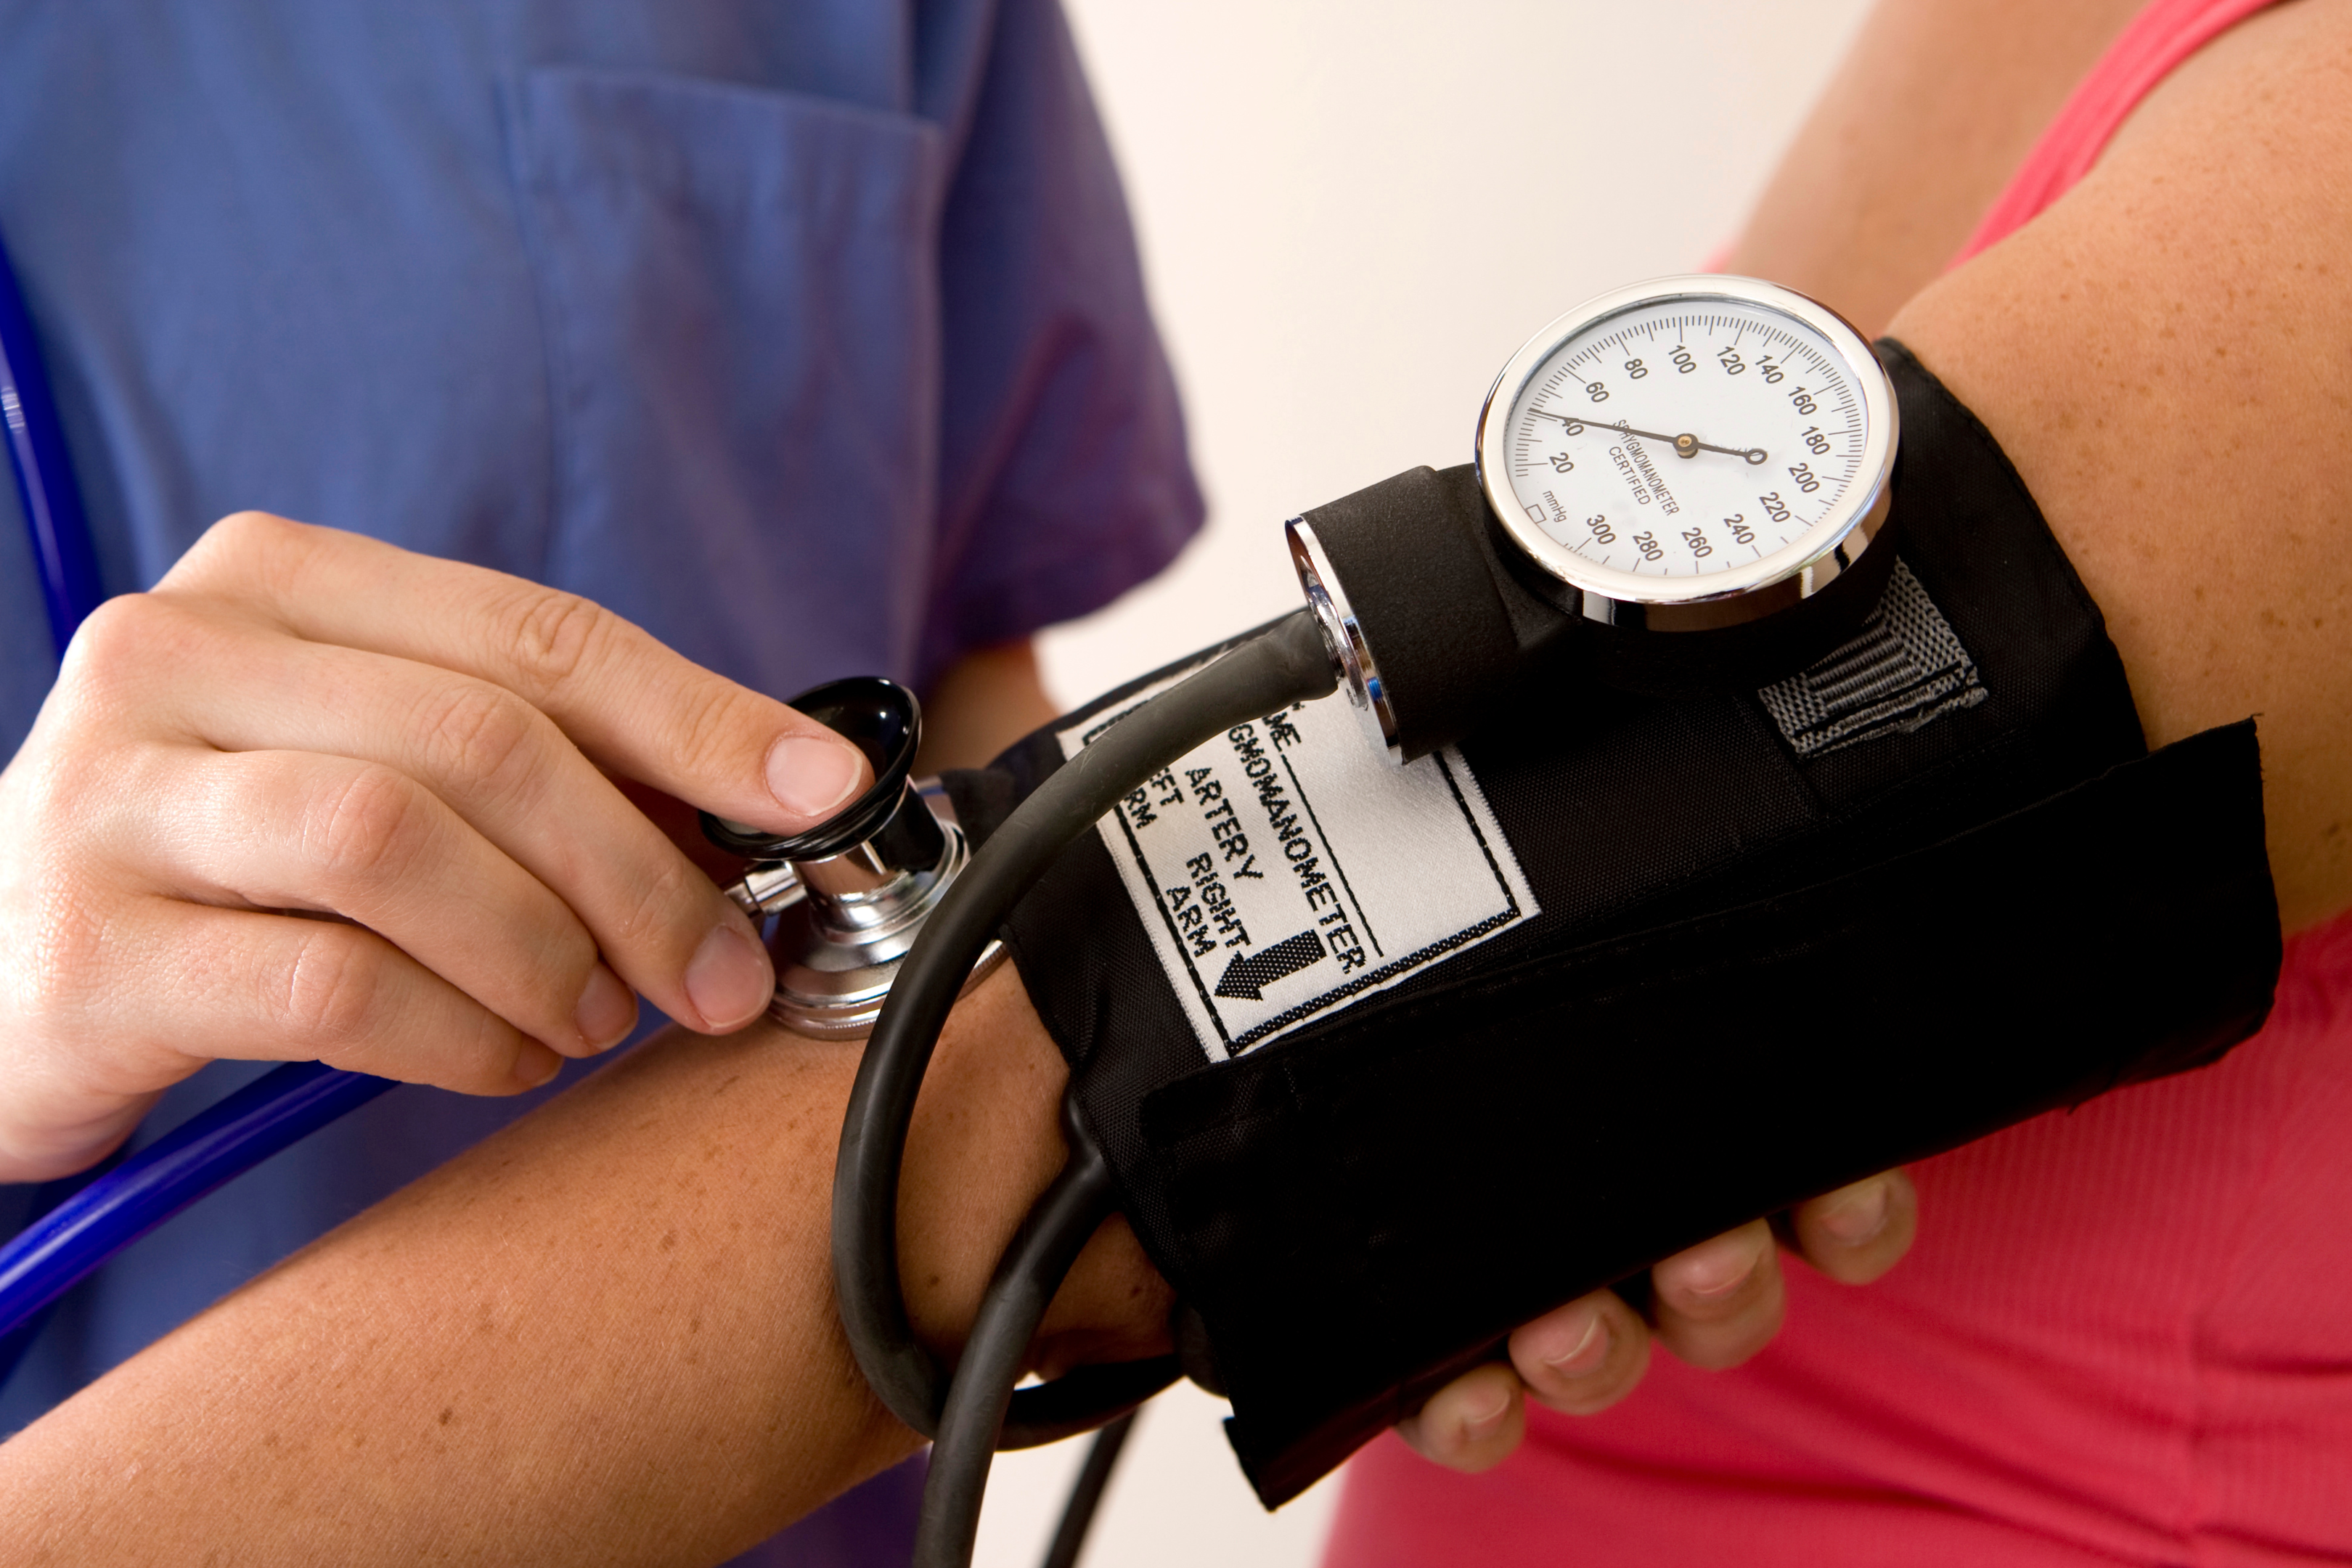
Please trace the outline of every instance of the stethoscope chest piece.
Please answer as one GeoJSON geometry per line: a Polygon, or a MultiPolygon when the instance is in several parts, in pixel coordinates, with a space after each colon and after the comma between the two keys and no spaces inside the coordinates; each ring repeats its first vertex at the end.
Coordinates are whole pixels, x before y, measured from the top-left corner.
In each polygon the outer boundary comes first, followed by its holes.
{"type": "MultiPolygon", "coordinates": [[[[920,733],[920,708],[912,691],[883,679],[857,678],[829,683],[795,697],[790,706],[859,744],[873,766],[876,783],[852,805],[815,829],[785,838],[704,813],[704,833],[719,847],[747,857],[751,864],[726,891],[756,921],[772,921],[766,938],[778,979],[770,1015],[794,1032],[820,1038],[863,1038],[871,1029],[906,954],[940,897],[969,863],[972,849],[939,781],[910,776],[920,733]]],[[[976,984],[1003,961],[1002,944],[990,943],[966,984],[976,984]]]]}

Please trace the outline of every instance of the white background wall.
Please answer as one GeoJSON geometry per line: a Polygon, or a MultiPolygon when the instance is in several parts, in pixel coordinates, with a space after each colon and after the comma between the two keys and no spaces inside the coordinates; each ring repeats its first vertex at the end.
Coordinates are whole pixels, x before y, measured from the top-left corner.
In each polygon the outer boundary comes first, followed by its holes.
{"type": "MultiPolygon", "coordinates": [[[[1590,294],[1642,278],[1693,268],[1735,230],[1862,16],[1863,0],[1458,0],[1445,5],[1392,0],[1066,0],[1127,181],[1154,302],[1191,414],[1193,453],[1211,506],[1209,528],[1169,574],[1102,613],[1045,637],[1047,685],[1066,705],[1298,603],[1279,536],[1281,520],[1412,465],[1466,462],[1476,410],[1501,363],[1536,328],[1590,294]]],[[[1330,1482],[1269,1520],[1257,1507],[1221,1437],[1218,1403],[1186,1387],[1150,1406],[1113,1485],[1087,1559],[1094,1568],[1275,1568],[1314,1562],[1334,1497],[1330,1482]]],[[[1038,1562],[1081,1444],[1001,1460],[980,1542],[982,1568],[1028,1568],[1038,1562]]]]}

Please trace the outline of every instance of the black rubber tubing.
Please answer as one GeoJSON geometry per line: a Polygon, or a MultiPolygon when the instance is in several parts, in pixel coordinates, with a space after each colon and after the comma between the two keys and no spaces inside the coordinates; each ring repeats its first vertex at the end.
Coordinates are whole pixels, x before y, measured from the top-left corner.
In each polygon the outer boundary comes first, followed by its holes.
{"type": "Polygon", "coordinates": [[[999,1434],[1024,1370],[1026,1352],[1057,1289],[1095,1230],[1116,1209],[1116,1193],[1106,1160],[1089,1142],[1075,1147],[1065,1168],[1030,1212],[1003,1256],[983,1300],[950,1388],[924,1487],[912,1559],[913,1568],[966,1568],[973,1553],[982,1501],[999,1434]]]}
{"type": "MultiPolygon", "coordinates": [[[[939,1035],[977,959],[1017,902],[1061,851],[1155,773],[1186,752],[1238,724],[1330,692],[1337,682],[1331,656],[1310,613],[1301,609],[1118,721],[1045,780],[986,841],[930,915],[900,969],[866,1047],[846,1110],[834,1189],[832,1244],[837,1304],[847,1338],[868,1384],[898,1418],[926,1436],[937,1434],[946,1402],[946,1371],[912,1333],[899,1277],[897,1228],[899,1170],[913,1109],[939,1035]]],[[[1084,1430],[1143,1395],[1110,1401],[1108,1413],[1090,1413],[1057,1384],[1022,1392],[1009,1424],[1032,1441],[1084,1430]],[[1030,1420],[1024,1406],[1053,1408],[1056,1420],[1030,1420]]],[[[1136,1374],[1106,1366],[1096,1377],[1135,1384],[1136,1374]]]]}
{"type": "Polygon", "coordinates": [[[1139,1413],[1131,1410],[1101,1428],[1091,1444],[1080,1472],[1074,1483],[1062,1517],[1043,1563],[1043,1568],[1076,1568],[1108,1483],[1139,1413]]]}

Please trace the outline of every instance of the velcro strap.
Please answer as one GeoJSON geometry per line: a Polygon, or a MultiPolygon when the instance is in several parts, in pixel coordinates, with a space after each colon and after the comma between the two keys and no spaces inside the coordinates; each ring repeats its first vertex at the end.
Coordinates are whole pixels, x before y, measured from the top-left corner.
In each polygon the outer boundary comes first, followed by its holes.
{"type": "Polygon", "coordinates": [[[1853,638],[1803,671],[1758,692],[1786,741],[1804,758],[1895,731],[1910,732],[1951,710],[1974,706],[1987,695],[1974,661],[1913,572],[1898,561],[1879,603],[1853,638]]]}

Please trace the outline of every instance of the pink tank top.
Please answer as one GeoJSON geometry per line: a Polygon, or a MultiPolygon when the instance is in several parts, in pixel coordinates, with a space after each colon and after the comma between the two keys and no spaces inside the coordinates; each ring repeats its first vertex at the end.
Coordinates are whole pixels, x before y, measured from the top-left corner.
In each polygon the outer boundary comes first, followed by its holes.
{"type": "MultiPolygon", "coordinates": [[[[1769,1349],[1738,1372],[1702,1373],[1658,1353],[1643,1387],[1612,1412],[1578,1421],[1533,1408],[1522,1450],[1496,1471],[1467,1479],[1423,1462],[1390,1436],[1349,1468],[1326,1568],[1582,1564],[2089,1568],[2123,1563],[2273,1564],[2352,1561],[2352,916],[2291,941],[2272,1020],[2216,1068],[2135,1088],[2013,1128],[1915,1168],[1923,1221],[1912,1256],[1876,1286],[1843,1289],[1787,1257],[1788,1323],[1769,1349]]],[[[2137,17],[2068,101],[1962,252],[1970,256],[2020,227],[2082,178],[2133,106],[2178,63],[2267,0],[2158,0],[2137,17]]]]}

